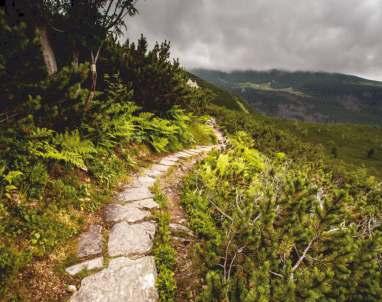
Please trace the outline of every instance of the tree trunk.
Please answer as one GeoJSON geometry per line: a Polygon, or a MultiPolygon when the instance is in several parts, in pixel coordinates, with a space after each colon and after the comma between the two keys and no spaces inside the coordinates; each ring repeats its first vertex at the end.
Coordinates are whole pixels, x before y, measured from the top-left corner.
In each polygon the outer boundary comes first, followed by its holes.
{"type": "Polygon", "coordinates": [[[91,65],[91,88],[87,101],[86,100],[84,111],[87,112],[90,108],[92,102],[94,98],[96,92],[97,74],[97,67],[93,55],[92,57],[92,61],[93,61],[91,65]]]}
{"type": "Polygon", "coordinates": [[[41,46],[41,49],[43,57],[44,62],[49,76],[52,75],[57,72],[57,64],[55,55],[49,39],[46,27],[41,26],[37,28],[37,33],[39,37],[41,46]]]}
{"type": "Polygon", "coordinates": [[[74,50],[73,53],[72,62],[73,66],[77,68],[79,65],[79,52],[78,50],[74,50]]]}

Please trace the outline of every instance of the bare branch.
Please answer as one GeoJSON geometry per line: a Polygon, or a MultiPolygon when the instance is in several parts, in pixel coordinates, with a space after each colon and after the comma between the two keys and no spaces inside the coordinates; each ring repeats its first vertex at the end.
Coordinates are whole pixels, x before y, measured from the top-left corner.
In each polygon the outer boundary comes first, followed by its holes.
{"type": "Polygon", "coordinates": [[[235,260],[238,254],[242,253],[243,249],[244,251],[245,246],[241,247],[236,251],[234,256],[231,261],[228,272],[227,280],[231,279],[230,278],[232,268],[235,260]]]}
{"type": "Polygon", "coordinates": [[[233,218],[231,217],[227,214],[221,209],[211,200],[209,200],[212,205],[225,217],[232,221],[233,221],[233,218]]]}
{"type": "Polygon", "coordinates": [[[314,236],[305,249],[303,253],[296,263],[292,268],[292,273],[298,268],[301,263],[305,258],[314,241],[316,240],[317,236],[314,236]]]}
{"type": "Polygon", "coordinates": [[[270,271],[271,274],[279,277],[281,278],[285,277],[283,275],[272,271],[270,271]]]}

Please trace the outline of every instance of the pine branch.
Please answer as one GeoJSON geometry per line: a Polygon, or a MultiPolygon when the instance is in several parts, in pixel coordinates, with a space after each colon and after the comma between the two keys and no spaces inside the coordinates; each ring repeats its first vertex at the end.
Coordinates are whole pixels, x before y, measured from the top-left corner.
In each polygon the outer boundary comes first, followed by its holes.
{"type": "Polygon", "coordinates": [[[292,268],[292,273],[298,268],[301,263],[305,258],[307,254],[311,247],[311,246],[315,240],[316,240],[317,236],[314,236],[305,249],[303,253],[296,263],[292,268]]]}

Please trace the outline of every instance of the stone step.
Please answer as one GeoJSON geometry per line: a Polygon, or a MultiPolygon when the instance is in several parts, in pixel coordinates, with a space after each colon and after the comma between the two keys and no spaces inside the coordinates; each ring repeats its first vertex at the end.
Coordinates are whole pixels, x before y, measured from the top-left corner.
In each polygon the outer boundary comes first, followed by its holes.
{"type": "Polygon", "coordinates": [[[118,194],[117,199],[118,201],[123,202],[128,202],[146,199],[153,198],[154,196],[150,191],[148,186],[143,186],[141,187],[133,188],[129,188],[118,194]]]}
{"type": "Polygon", "coordinates": [[[64,270],[70,275],[73,276],[79,273],[84,270],[91,270],[103,268],[103,257],[99,257],[97,258],[85,261],[75,265],[69,267],[64,270]]]}
{"type": "Polygon", "coordinates": [[[121,301],[128,302],[151,302],[158,301],[158,294],[155,285],[157,275],[154,257],[148,256],[134,260],[124,257],[117,258],[110,261],[108,268],[87,277],[82,280],[80,289],[74,294],[70,300],[72,302],[117,302],[121,301]]]}
{"type": "Polygon", "coordinates": [[[117,204],[111,204],[106,207],[105,211],[106,221],[109,222],[116,222],[125,221],[131,223],[141,221],[146,218],[150,216],[150,212],[145,210],[140,209],[134,204],[121,205],[117,204]]]}
{"type": "Polygon", "coordinates": [[[98,225],[91,225],[88,231],[84,233],[80,236],[78,245],[77,256],[81,258],[86,257],[98,255],[102,253],[102,226],[98,225]]]}
{"type": "Polygon", "coordinates": [[[126,222],[122,222],[115,224],[110,232],[109,236],[108,247],[108,252],[111,257],[121,256],[140,255],[144,255],[150,251],[153,245],[153,240],[155,235],[156,227],[155,223],[146,221],[130,225],[126,222]]]}

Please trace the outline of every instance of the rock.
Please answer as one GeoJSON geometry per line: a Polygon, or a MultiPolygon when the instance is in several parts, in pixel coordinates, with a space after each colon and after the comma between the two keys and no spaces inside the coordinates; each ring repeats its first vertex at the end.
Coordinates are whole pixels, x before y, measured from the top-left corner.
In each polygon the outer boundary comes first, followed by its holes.
{"type": "Polygon", "coordinates": [[[75,285],[68,285],[67,287],[67,291],[73,293],[74,293],[78,290],[77,289],[75,285]]]}
{"type": "Polygon", "coordinates": [[[102,227],[99,225],[91,225],[88,231],[82,234],[79,239],[78,250],[77,254],[80,258],[97,255],[102,253],[102,227]]]}
{"type": "Polygon", "coordinates": [[[144,175],[136,178],[132,183],[128,185],[127,189],[132,188],[136,188],[144,186],[147,187],[151,187],[155,182],[156,181],[155,178],[148,176],[144,175]]]}
{"type": "Polygon", "coordinates": [[[169,166],[169,167],[174,166],[177,164],[177,161],[174,161],[167,158],[162,159],[159,163],[160,165],[169,166]]]}
{"type": "Polygon", "coordinates": [[[150,216],[150,212],[143,210],[139,209],[136,205],[132,204],[123,205],[115,204],[111,204],[106,207],[106,220],[109,222],[114,222],[125,221],[131,223],[137,222],[142,220],[147,217],[150,216]]]}
{"type": "Polygon", "coordinates": [[[178,241],[186,245],[190,243],[191,241],[188,239],[187,239],[180,237],[174,236],[173,235],[172,240],[178,241]]]}
{"type": "Polygon", "coordinates": [[[74,294],[70,300],[72,302],[116,302],[120,301],[129,302],[154,302],[158,301],[158,294],[155,285],[157,273],[156,272],[154,257],[145,257],[134,260],[124,257],[110,260],[109,267],[93,275],[87,277],[82,280],[80,289],[74,294]]]}
{"type": "Polygon", "coordinates": [[[152,166],[148,172],[147,175],[152,176],[150,175],[154,175],[158,176],[160,174],[167,172],[169,168],[169,166],[162,165],[158,164],[156,164],[152,166]]]}
{"type": "Polygon", "coordinates": [[[128,189],[122,192],[118,195],[117,199],[122,202],[127,202],[139,200],[148,199],[153,197],[153,195],[150,191],[147,186],[140,186],[142,187],[132,188],[128,189]]]}
{"type": "Polygon", "coordinates": [[[173,154],[173,155],[168,156],[163,159],[165,159],[169,161],[178,162],[180,158],[177,154],[173,154]]]}
{"type": "Polygon", "coordinates": [[[189,236],[194,236],[192,231],[187,227],[183,225],[175,223],[170,223],[169,226],[170,230],[174,233],[183,233],[188,235],[189,236]]]}
{"type": "Polygon", "coordinates": [[[190,155],[182,151],[179,152],[174,155],[177,156],[179,158],[186,158],[190,156],[190,155]]]}
{"type": "Polygon", "coordinates": [[[194,156],[200,153],[195,150],[191,149],[189,150],[184,151],[185,153],[189,155],[190,158],[190,156],[194,156]]]}
{"type": "Polygon", "coordinates": [[[152,209],[159,208],[158,202],[157,204],[151,197],[150,199],[146,199],[138,201],[136,201],[129,203],[131,205],[136,207],[140,209],[152,209]]]}
{"type": "Polygon", "coordinates": [[[153,245],[153,241],[155,234],[155,224],[152,222],[143,222],[130,225],[126,222],[122,222],[113,226],[109,236],[108,249],[109,255],[112,257],[118,256],[141,255],[149,252],[153,245]]]}
{"type": "Polygon", "coordinates": [[[94,259],[86,261],[83,262],[69,267],[65,270],[69,275],[73,276],[77,274],[86,269],[87,270],[99,269],[103,267],[103,257],[99,257],[94,259]]]}

